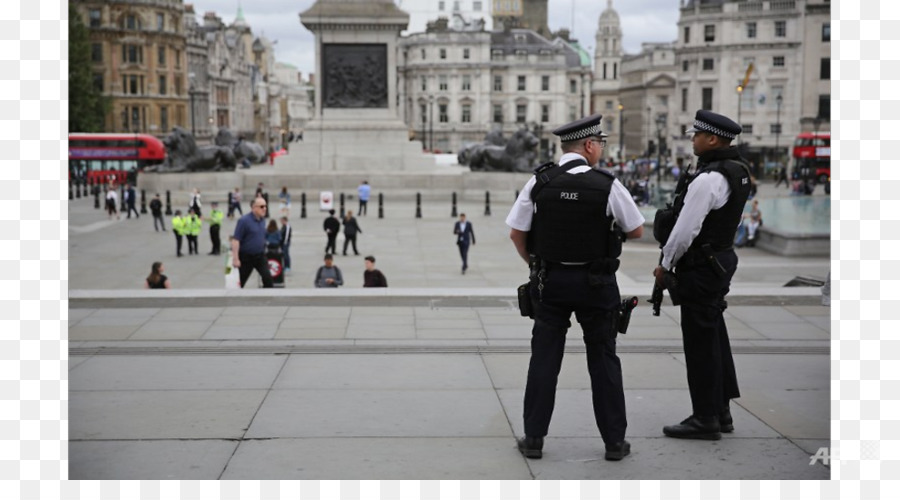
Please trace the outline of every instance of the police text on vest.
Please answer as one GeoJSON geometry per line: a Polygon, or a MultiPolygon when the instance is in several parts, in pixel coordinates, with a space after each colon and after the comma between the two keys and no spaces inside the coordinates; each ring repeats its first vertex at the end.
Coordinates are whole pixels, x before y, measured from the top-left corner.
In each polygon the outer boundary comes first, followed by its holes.
{"type": "Polygon", "coordinates": [[[569,193],[567,192],[561,192],[561,199],[578,201],[578,192],[569,193]]]}

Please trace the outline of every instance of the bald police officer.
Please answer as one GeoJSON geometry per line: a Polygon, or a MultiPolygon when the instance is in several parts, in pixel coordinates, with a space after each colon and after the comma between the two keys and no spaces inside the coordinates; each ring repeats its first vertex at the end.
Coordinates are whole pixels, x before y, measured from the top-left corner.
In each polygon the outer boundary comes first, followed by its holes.
{"type": "Polygon", "coordinates": [[[679,438],[719,440],[722,432],[734,431],[728,401],[740,396],[735,369],[723,314],[727,304],[725,300],[738,260],[733,248],[734,236],[750,192],[751,184],[749,165],[730,144],[741,131],[741,126],[725,116],[701,109],[696,114],[693,127],[687,131],[692,134],[693,153],[698,157],[697,167],[676,190],[675,223],[663,247],[663,260],[653,273],[659,285],[665,287],[663,275],[674,268],[681,311],[681,323],[688,382],[693,414],[677,425],[664,426],[663,432],[667,436],[679,438]]]}
{"type": "Polygon", "coordinates": [[[627,190],[612,174],[596,166],[602,156],[606,135],[601,130],[601,115],[597,114],[568,124],[553,131],[560,138],[563,154],[558,165],[542,165],[524,187],[506,219],[517,253],[532,266],[531,296],[534,306],[531,354],[524,400],[524,438],[518,440],[518,449],[527,458],[542,458],[543,437],[547,434],[554,406],[556,387],[572,311],[583,330],[592,389],[595,420],[605,444],[607,460],[620,460],[630,453],[630,445],[625,439],[626,417],[621,365],[615,351],[616,321],[621,298],[615,276],[623,237],[637,238],[641,237],[644,219],[627,190]]]}

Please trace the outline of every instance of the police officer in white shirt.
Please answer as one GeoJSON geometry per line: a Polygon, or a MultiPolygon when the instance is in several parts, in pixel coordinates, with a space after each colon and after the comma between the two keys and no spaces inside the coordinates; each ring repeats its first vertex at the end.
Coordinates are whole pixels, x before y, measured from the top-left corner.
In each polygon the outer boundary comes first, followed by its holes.
{"type": "Polygon", "coordinates": [[[583,330],[592,388],[595,419],[606,447],[606,460],[620,460],[630,453],[630,444],[624,439],[627,425],[621,365],[615,351],[616,322],[621,301],[615,275],[623,239],[639,238],[642,234],[644,219],[627,190],[612,174],[597,166],[602,156],[606,134],[601,131],[601,115],[597,114],[572,122],[553,131],[560,138],[563,154],[558,165],[542,165],[524,187],[506,219],[517,253],[532,267],[530,292],[534,310],[530,361],[524,400],[524,438],[518,440],[518,449],[527,458],[541,458],[543,444],[553,412],[557,380],[563,357],[566,334],[573,311],[583,330]]]}

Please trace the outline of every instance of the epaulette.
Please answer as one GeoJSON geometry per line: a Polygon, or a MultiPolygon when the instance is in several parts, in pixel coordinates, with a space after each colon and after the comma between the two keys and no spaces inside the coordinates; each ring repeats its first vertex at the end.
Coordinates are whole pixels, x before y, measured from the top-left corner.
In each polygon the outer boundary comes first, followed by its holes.
{"type": "Polygon", "coordinates": [[[543,164],[534,169],[534,174],[537,175],[547,170],[556,166],[558,165],[556,163],[551,161],[543,164]]]}
{"type": "Polygon", "coordinates": [[[610,178],[614,180],[616,179],[615,175],[609,171],[603,168],[592,168],[592,170],[605,175],[610,178]]]}

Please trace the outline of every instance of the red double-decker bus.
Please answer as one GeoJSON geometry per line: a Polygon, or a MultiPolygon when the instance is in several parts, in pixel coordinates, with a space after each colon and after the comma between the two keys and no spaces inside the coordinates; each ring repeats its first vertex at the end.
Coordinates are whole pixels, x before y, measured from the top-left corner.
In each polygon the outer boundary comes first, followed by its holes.
{"type": "Polygon", "coordinates": [[[69,145],[69,178],[80,180],[87,179],[92,182],[103,184],[113,182],[118,184],[126,181],[129,172],[137,172],[147,166],[161,163],[165,157],[165,148],[162,142],[154,136],[145,134],[105,133],[72,133],[68,135],[69,145]]]}
{"type": "Polygon", "coordinates": [[[798,135],[794,142],[792,154],[793,158],[794,175],[802,179],[814,179],[819,183],[825,183],[830,177],[830,132],[805,132],[798,135]]]}

